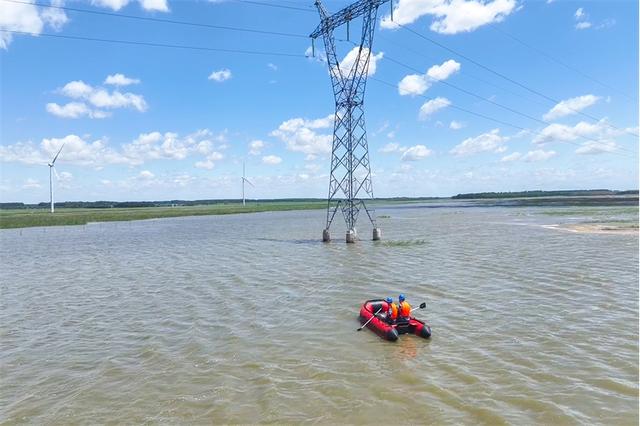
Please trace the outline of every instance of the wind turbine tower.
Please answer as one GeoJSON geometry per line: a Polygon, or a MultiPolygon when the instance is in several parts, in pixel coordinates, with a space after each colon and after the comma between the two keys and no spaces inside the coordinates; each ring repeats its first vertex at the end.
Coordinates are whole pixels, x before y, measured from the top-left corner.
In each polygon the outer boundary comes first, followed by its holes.
{"type": "Polygon", "coordinates": [[[245,182],[254,187],[254,185],[246,178],[245,171],[245,164],[243,161],[243,166],[242,185],[242,203],[244,207],[245,205],[245,182]]]}
{"type": "Polygon", "coordinates": [[[361,209],[365,211],[373,227],[373,240],[380,240],[382,231],[376,225],[375,212],[366,206],[364,199],[360,197],[373,198],[373,192],[364,114],[364,98],[378,7],[390,0],[359,0],[330,16],[320,0],[316,0],[315,4],[320,15],[320,24],[310,36],[312,40],[312,47],[315,51],[313,43],[318,36],[323,38],[335,101],[335,112],[326,226],[323,232],[323,241],[330,241],[330,227],[338,209],[342,212],[347,226],[346,243],[353,243],[357,241],[356,224],[361,209]],[[350,20],[362,17],[362,30],[356,58],[350,69],[341,69],[337,58],[334,34],[334,30],[346,23],[348,40],[350,20]]]}
{"type": "Polygon", "coordinates": [[[53,186],[53,173],[55,172],[57,177],[57,171],[55,171],[55,163],[62,150],[64,146],[64,142],[63,144],[59,150],[51,162],[52,163],[48,163],[49,168],[50,186],[50,212],[54,214],[54,207],[53,186]]]}

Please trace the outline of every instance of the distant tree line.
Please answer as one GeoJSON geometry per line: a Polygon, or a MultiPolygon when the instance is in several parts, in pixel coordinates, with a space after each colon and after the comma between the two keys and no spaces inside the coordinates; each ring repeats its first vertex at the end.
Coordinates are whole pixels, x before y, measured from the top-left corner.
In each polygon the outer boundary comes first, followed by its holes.
{"type": "Polygon", "coordinates": [[[581,196],[601,196],[624,195],[638,195],[639,191],[638,190],[616,191],[604,189],[597,189],[593,190],[571,190],[549,191],[544,191],[540,190],[534,191],[506,192],[493,192],[471,193],[459,194],[450,198],[454,199],[484,199],[507,198],[547,197],[562,196],[566,197],[581,196]]]}

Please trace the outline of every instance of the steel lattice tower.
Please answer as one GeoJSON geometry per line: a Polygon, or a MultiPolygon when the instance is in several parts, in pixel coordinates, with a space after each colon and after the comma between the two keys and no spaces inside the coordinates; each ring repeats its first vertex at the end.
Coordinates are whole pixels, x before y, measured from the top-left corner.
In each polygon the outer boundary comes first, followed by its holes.
{"type": "Polygon", "coordinates": [[[335,112],[326,226],[323,232],[323,241],[330,241],[329,229],[338,210],[342,211],[347,227],[346,242],[356,242],[356,223],[361,210],[365,211],[373,226],[373,239],[378,240],[381,236],[380,230],[376,225],[375,212],[366,206],[361,194],[368,198],[373,198],[373,192],[364,114],[364,98],[378,7],[390,0],[360,0],[330,16],[320,1],[316,0],[315,4],[320,14],[320,24],[310,36],[314,41],[319,35],[323,37],[335,100],[335,112]],[[341,69],[337,57],[333,32],[338,27],[346,23],[348,35],[350,21],[361,16],[363,20],[361,36],[356,58],[349,70],[341,69]]]}

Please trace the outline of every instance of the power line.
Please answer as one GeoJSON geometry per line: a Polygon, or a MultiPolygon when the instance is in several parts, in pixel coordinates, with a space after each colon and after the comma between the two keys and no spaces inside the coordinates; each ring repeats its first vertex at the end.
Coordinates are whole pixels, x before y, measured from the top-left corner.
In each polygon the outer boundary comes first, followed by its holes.
{"type": "MultiPolygon", "coordinates": [[[[491,121],[511,127],[522,131],[529,132],[535,135],[546,137],[543,133],[508,122],[498,119],[460,107],[454,104],[450,104],[448,107],[491,121]]],[[[367,78],[395,89],[396,85],[392,83],[370,76],[367,78]]],[[[620,152],[610,151],[607,153],[628,157],[630,156],[620,152]]],[[[579,143],[571,141],[561,141],[580,147],[584,146],[579,143]]],[[[434,99],[424,95],[417,95],[427,100],[434,100],[434,99]]],[[[580,135],[579,137],[585,137],[580,135]]],[[[619,146],[617,149],[620,150],[619,146]]]]}
{"type": "Polygon", "coordinates": [[[260,34],[300,38],[307,38],[307,35],[279,32],[264,30],[207,24],[183,21],[166,19],[131,15],[101,11],[77,8],[65,6],[59,6],[51,4],[46,4],[38,2],[32,3],[21,0],[0,0],[7,2],[21,4],[27,4],[47,8],[83,13],[106,16],[131,19],[162,23],[174,24],[215,29],[254,33],[260,34]]]}
{"type": "Polygon", "coordinates": [[[169,44],[148,42],[144,42],[125,40],[108,39],[89,37],[58,34],[36,33],[9,30],[5,29],[0,29],[0,31],[13,34],[27,35],[47,37],[89,41],[94,41],[108,43],[133,45],[155,47],[159,47],[180,49],[204,51],[258,55],[271,56],[294,57],[305,58],[306,56],[300,54],[296,54],[280,52],[274,52],[234,49],[218,48],[194,46],[169,44]]]}
{"type": "Polygon", "coordinates": [[[538,48],[529,44],[513,35],[495,26],[491,27],[496,31],[501,33],[528,48],[566,68],[604,87],[614,91],[620,94],[630,101],[637,102],[638,98],[632,98],[623,92],[585,73],[579,69],[568,64],[538,48]]]}
{"type": "MultiPolygon", "coordinates": [[[[464,93],[474,97],[521,116],[546,126],[553,124],[546,121],[539,119],[538,118],[522,112],[508,106],[499,103],[453,84],[442,80],[437,80],[437,82],[446,85],[464,93]]],[[[397,64],[410,70],[421,73],[423,73],[415,68],[394,59],[385,54],[385,59],[397,64]]],[[[584,138],[596,142],[601,142],[601,140],[582,135],[580,136],[584,138]]],[[[620,150],[629,151],[621,147],[620,150]]]]}
{"type": "Polygon", "coordinates": [[[248,0],[233,0],[233,1],[246,4],[264,6],[294,10],[309,12],[314,12],[314,10],[306,8],[296,7],[277,4],[258,1],[248,0]]]}
{"type": "MultiPolygon", "coordinates": [[[[558,105],[561,102],[521,83],[509,77],[482,64],[477,61],[442,44],[404,25],[396,23],[396,25],[417,36],[470,62],[481,68],[486,70],[526,90],[550,101],[558,105]]],[[[600,122],[600,119],[583,112],[567,107],[570,110],[576,113],[596,121],[600,122]]],[[[625,129],[621,129],[616,126],[606,122],[603,123],[607,126],[636,136],[640,136],[639,135],[630,131],[625,129]]]]}

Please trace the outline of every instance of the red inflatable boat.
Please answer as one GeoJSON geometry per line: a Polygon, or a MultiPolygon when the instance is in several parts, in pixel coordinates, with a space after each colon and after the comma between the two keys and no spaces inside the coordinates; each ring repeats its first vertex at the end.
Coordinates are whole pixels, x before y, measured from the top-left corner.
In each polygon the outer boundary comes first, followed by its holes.
{"type": "Polygon", "coordinates": [[[386,301],[381,299],[367,300],[361,308],[359,318],[362,325],[368,321],[367,327],[375,332],[381,337],[390,341],[396,341],[400,334],[410,333],[428,339],[431,335],[431,330],[429,326],[422,321],[412,317],[407,321],[399,321],[394,324],[389,324],[384,320],[378,317],[371,319],[377,311],[386,312],[388,305],[386,301]]]}

